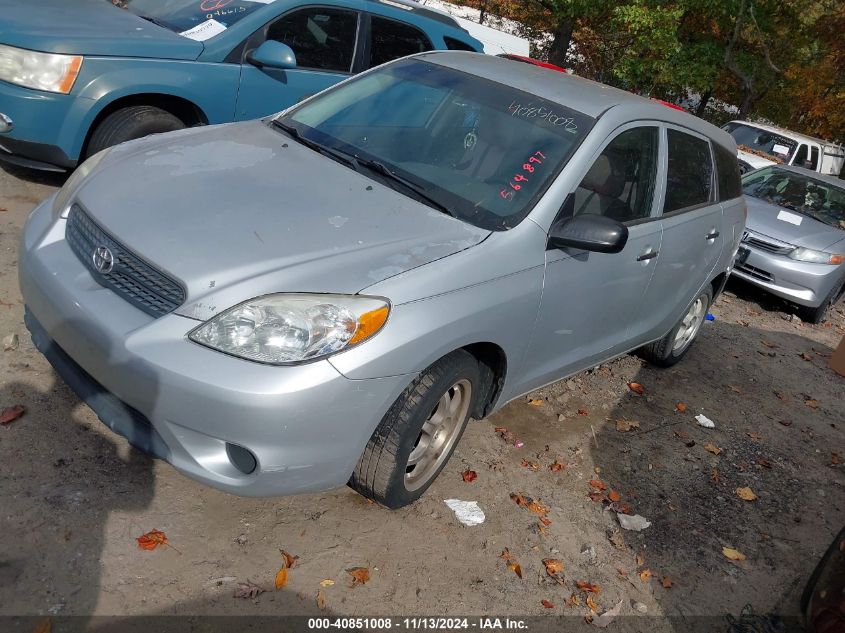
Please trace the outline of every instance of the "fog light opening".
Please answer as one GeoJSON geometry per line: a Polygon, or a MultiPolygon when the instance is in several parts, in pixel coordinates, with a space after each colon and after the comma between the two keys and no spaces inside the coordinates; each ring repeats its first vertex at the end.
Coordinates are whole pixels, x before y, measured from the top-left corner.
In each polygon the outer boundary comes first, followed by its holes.
{"type": "Polygon", "coordinates": [[[257,468],[257,461],[254,455],[247,449],[238,445],[230,443],[226,443],[226,447],[227,455],[230,461],[235,468],[244,474],[251,474],[257,468]]]}

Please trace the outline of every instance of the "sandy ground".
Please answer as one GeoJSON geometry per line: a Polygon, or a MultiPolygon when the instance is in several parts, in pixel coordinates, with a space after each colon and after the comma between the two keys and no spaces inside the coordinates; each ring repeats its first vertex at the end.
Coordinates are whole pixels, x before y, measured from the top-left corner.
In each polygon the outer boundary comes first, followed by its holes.
{"type": "Polygon", "coordinates": [[[16,170],[0,170],[0,335],[18,334],[19,348],[0,353],[0,406],[25,405],[26,415],[0,430],[0,518],[0,615],[235,614],[447,615],[451,614],[578,615],[590,614],[585,598],[591,596],[600,612],[622,602],[621,613],[680,616],[736,614],[748,603],[758,613],[797,614],[800,592],[820,556],[845,522],[843,479],[845,380],[827,368],[827,357],[845,333],[842,302],[822,327],[788,319],[789,307],[739,282],[732,282],[687,358],[669,371],[649,367],[635,357],[624,357],[518,400],[486,420],[472,422],[448,466],[420,502],[400,511],[384,510],[345,488],[321,494],[271,499],[240,499],[194,483],[169,466],[130,449],[125,440],[109,432],[58,378],[32,345],[24,326],[15,265],[19,233],[28,211],[62,180],[16,170]],[[281,564],[280,547],[300,557],[285,587],[248,600],[232,597],[237,583],[249,580],[270,590],[281,564]],[[459,524],[443,499],[477,500],[487,521],[470,529],[459,524]],[[652,523],[642,532],[620,530],[614,509],[623,503],[652,523]],[[139,550],[135,538],[152,529],[164,530],[172,547],[139,550]],[[519,493],[548,505],[547,524],[510,498],[519,493]],[[345,569],[368,567],[370,582],[354,587],[345,569]],[[546,574],[542,559],[561,560],[559,581],[546,574]],[[715,430],[698,427],[693,416],[701,412],[716,422],[715,430]],[[739,550],[748,559],[734,563],[723,555],[723,546],[739,550]],[[501,555],[506,548],[521,568],[520,579],[501,555]],[[598,585],[601,593],[588,594],[576,587],[578,580],[598,585]],[[734,490],[750,487],[757,500],[743,501],[734,490]],[[518,449],[503,431],[502,426],[525,444],[518,449]],[[477,471],[475,482],[463,482],[462,471],[477,471]],[[644,386],[642,397],[629,390],[630,381],[644,386]]]}

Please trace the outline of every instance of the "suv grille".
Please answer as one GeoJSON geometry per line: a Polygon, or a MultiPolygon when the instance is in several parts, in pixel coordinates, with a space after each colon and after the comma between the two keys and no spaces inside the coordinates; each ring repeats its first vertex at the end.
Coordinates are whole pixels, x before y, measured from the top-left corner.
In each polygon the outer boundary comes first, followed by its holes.
{"type": "Polygon", "coordinates": [[[180,284],[145,262],[124,247],[110,236],[78,205],[74,204],[71,209],[66,228],[66,240],[76,255],[99,284],[112,290],[137,308],[155,317],[159,317],[172,311],[185,301],[185,292],[180,284]],[[111,253],[111,268],[107,265],[95,266],[96,251],[104,247],[111,253]]]}
{"type": "Polygon", "coordinates": [[[790,244],[752,231],[746,230],[742,236],[741,242],[748,245],[774,254],[785,255],[793,251],[796,247],[790,244]]]}

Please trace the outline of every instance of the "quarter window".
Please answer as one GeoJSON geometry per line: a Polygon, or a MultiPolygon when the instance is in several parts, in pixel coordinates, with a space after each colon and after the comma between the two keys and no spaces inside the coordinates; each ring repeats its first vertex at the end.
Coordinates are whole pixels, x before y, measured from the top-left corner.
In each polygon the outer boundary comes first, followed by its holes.
{"type": "Polygon", "coordinates": [[[719,200],[722,201],[733,199],[742,195],[739,167],[736,155],[720,145],[714,143],[715,156],[716,160],[718,180],[719,200]]]}
{"type": "Polygon", "coordinates": [[[293,49],[298,67],[329,71],[350,72],[355,48],[358,20],[358,14],[353,11],[321,7],[310,7],[289,13],[271,25],[268,30],[267,39],[285,43],[293,49]]]}
{"type": "Polygon", "coordinates": [[[574,211],[575,215],[588,213],[604,215],[621,222],[625,222],[648,217],[651,211],[655,180],[659,136],[657,127],[640,127],[624,131],[610,142],[593,164],[574,193],[574,211]]]}
{"type": "Polygon", "coordinates": [[[708,142],[688,134],[672,129],[668,129],[668,161],[666,194],[663,212],[668,213],[708,203],[711,199],[713,183],[713,166],[708,142]]]}
{"type": "Polygon", "coordinates": [[[430,50],[432,47],[427,37],[415,27],[396,21],[376,16],[371,16],[371,39],[369,67],[375,66],[409,55],[430,50]]]}

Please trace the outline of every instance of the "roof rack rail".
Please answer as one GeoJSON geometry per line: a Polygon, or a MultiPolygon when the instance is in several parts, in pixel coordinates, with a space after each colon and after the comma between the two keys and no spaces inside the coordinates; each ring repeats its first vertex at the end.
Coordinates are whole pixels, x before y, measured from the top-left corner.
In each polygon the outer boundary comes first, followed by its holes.
{"type": "Polygon", "coordinates": [[[460,28],[458,22],[451,16],[444,12],[427,7],[413,0],[367,0],[370,2],[390,6],[415,13],[448,25],[460,28]]]}

